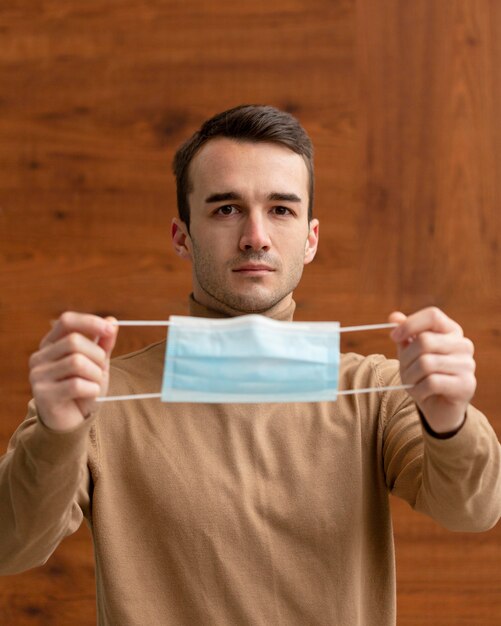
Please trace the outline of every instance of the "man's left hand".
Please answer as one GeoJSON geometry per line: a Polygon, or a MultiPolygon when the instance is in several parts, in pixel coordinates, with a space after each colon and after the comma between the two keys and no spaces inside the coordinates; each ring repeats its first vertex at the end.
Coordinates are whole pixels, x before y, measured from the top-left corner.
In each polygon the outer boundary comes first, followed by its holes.
{"type": "Polygon", "coordinates": [[[453,432],[460,428],[465,418],[466,409],[476,389],[474,350],[473,343],[464,336],[461,326],[447,316],[437,307],[429,307],[407,317],[402,312],[394,312],[389,317],[389,322],[400,324],[392,332],[390,336],[397,343],[402,383],[415,385],[408,390],[426,419],[431,429],[437,433],[453,432]]]}

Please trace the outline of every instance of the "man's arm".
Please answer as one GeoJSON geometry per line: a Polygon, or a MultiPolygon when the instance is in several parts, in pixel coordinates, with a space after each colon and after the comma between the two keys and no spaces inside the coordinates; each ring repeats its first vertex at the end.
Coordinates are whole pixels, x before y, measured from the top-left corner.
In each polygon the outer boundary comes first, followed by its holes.
{"type": "Polygon", "coordinates": [[[45,563],[62,539],[73,532],[79,527],[83,517],[83,511],[89,506],[87,456],[88,432],[93,422],[89,420],[72,430],[60,432],[50,430],[37,418],[35,403],[31,400],[27,416],[10,441],[7,453],[0,458],[0,574],[14,574],[45,563]]]}
{"type": "MultiPolygon", "coordinates": [[[[463,337],[462,329],[438,309],[429,308],[407,317],[399,313],[391,314],[390,321],[400,323],[391,336],[398,343],[401,381],[414,386],[407,391],[413,400],[402,401],[402,397],[387,395],[382,405],[384,430],[383,451],[387,484],[393,493],[406,499],[414,508],[431,516],[446,527],[453,530],[472,531],[486,530],[496,524],[501,516],[501,457],[500,446],[495,433],[485,417],[469,403],[476,385],[472,343],[463,337]]],[[[383,379],[391,378],[391,361],[381,365],[383,379]]]]}
{"type": "Polygon", "coordinates": [[[63,537],[75,531],[81,522],[85,508],[89,505],[88,486],[87,449],[96,397],[107,393],[109,374],[109,359],[116,339],[117,329],[99,317],[65,312],[41,342],[40,349],[30,358],[30,378],[34,398],[30,404],[27,418],[16,432],[5,455],[0,458],[0,574],[7,574],[22,571],[45,562],[63,537]]]}

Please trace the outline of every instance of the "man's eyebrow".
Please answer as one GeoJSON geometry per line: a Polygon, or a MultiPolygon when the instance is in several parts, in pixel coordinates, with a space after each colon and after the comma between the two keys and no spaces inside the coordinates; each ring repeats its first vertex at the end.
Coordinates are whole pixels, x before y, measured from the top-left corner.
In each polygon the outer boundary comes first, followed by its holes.
{"type": "MultiPolygon", "coordinates": [[[[214,193],[208,196],[205,200],[206,203],[212,203],[226,201],[231,201],[242,200],[241,195],[233,191],[229,191],[227,192],[214,193]]],[[[293,193],[283,193],[275,192],[268,195],[268,200],[273,201],[279,201],[301,203],[301,198],[293,193]]]]}
{"type": "Polygon", "coordinates": [[[208,196],[205,200],[206,203],[210,203],[226,201],[231,200],[241,200],[240,195],[235,192],[230,191],[228,192],[214,193],[208,196]]]}
{"type": "Polygon", "coordinates": [[[293,202],[300,203],[302,198],[293,193],[271,193],[268,197],[269,200],[274,201],[280,201],[293,202]]]}

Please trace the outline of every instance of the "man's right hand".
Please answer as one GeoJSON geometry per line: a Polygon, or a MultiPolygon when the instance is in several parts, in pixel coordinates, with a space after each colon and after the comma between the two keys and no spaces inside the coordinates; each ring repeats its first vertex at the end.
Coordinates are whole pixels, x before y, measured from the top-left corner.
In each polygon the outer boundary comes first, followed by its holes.
{"type": "Polygon", "coordinates": [[[30,381],[39,416],[45,425],[54,430],[63,431],[71,429],[82,423],[93,411],[97,397],[106,395],[108,389],[110,356],[116,341],[118,327],[111,324],[114,318],[102,318],[97,316],[72,312],[65,312],[60,317],[51,330],[42,340],[38,351],[30,357],[30,381]]]}

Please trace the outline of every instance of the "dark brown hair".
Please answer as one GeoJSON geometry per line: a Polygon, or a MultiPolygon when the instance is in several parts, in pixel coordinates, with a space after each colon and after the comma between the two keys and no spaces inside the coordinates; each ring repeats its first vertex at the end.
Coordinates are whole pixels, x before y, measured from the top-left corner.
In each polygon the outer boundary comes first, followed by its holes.
{"type": "Polygon", "coordinates": [[[289,114],[271,106],[259,105],[240,105],[216,115],[203,123],[200,129],[179,148],[174,157],[173,164],[173,170],[176,178],[178,211],[180,219],[187,225],[188,231],[190,224],[190,210],[188,200],[188,195],[192,189],[189,177],[189,167],[192,160],[201,147],[211,139],[218,137],[224,137],[242,141],[259,142],[274,142],[285,146],[304,158],[309,174],[309,189],[308,222],[312,219],[314,185],[313,154],[313,148],[311,140],[296,118],[289,114]]]}

